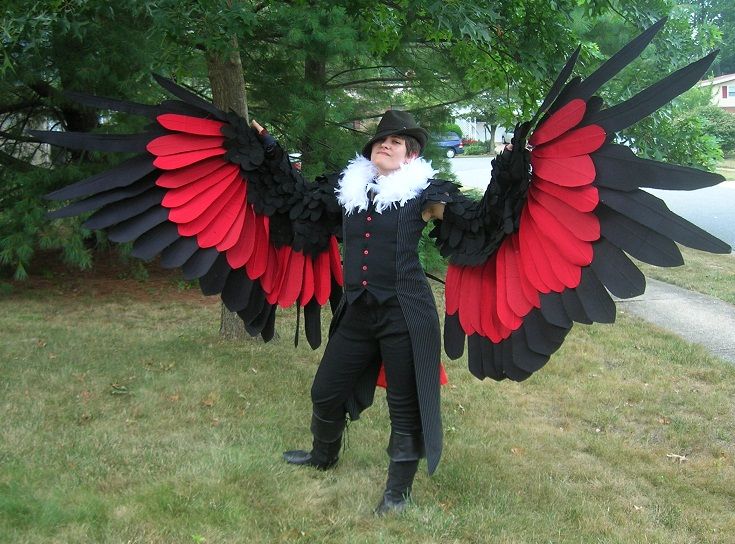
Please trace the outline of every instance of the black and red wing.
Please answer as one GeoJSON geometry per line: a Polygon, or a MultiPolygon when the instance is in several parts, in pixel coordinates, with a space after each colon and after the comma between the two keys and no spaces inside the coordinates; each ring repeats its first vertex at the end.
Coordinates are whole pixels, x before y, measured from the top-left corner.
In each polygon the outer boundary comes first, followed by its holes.
{"type": "Polygon", "coordinates": [[[149,260],[160,254],[163,267],[181,267],[187,280],[197,278],[204,295],[220,294],[226,308],[239,314],[250,334],[269,340],[273,335],[277,307],[289,307],[295,303],[304,308],[306,337],[313,348],[321,343],[320,308],[340,293],[342,282],[341,262],[335,235],[341,217],[332,191],[337,179],[323,178],[309,184],[289,163],[285,154],[278,147],[266,153],[253,130],[238,116],[221,112],[211,104],[170,81],[157,77],[158,82],[178,99],[151,106],[74,93],[73,98],[91,106],[147,116],[154,121],[145,133],[132,135],[110,135],[61,132],[33,132],[39,140],[73,149],[140,153],[116,167],[47,195],[49,199],[75,201],[49,215],[55,219],[96,210],[84,224],[91,229],[104,229],[113,242],[133,242],[133,256],[149,260]]]}
{"type": "Polygon", "coordinates": [[[731,247],[670,211],[664,202],[639,188],[643,187],[688,190],[715,185],[724,177],[690,168],[637,158],[629,148],[613,143],[615,133],[640,120],[695,84],[713,61],[715,52],[667,77],[623,103],[606,109],[594,92],[640,53],[663,24],[659,21],[585,79],[575,78],[562,87],[571,70],[576,51],[541,108],[541,120],[528,139],[530,152],[526,147],[522,130],[510,157],[496,159],[514,183],[504,183],[494,174],[496,206],[486,206],[481,223],[468,231],[466,225],[454,218],[439,241],[444,253],[451,255],[446,282],[445,350],[452,359],[462,355],[467,336],[469,369],[478,378],[524,380],[544,365],[560,346],[574,323],[614,322],[617,310],[609,292],[621,299],[639,295],[645,290],[645,277],[627,255],[658,266],[676,266],[684,263],[676,243],[714,253],[730,253],[731,247]],[[466,249],[485,227],[484,238],[494,243],[481,249],[466,249]],[[493,239],[493,233],[503,233],[499,241],[493,239]]]}

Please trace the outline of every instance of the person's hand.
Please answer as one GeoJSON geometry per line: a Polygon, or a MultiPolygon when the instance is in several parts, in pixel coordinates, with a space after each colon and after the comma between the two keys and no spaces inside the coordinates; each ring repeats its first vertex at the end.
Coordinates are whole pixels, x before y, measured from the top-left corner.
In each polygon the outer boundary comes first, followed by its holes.
{"type": "Polygon", "coordinates": [[[258,134],[260,134],[265,130],[257,121],[253,119],[251,122],[251,127],[256,130],[258,134]]]}
{"type": "Polygon", "coordinates": [[[262,126],[255,120],[253,119],[250,124],[255,131],[258,139],[259,139],[267,153],[272,151],[276,147],[276,142],[272,135],[262,126]]]}

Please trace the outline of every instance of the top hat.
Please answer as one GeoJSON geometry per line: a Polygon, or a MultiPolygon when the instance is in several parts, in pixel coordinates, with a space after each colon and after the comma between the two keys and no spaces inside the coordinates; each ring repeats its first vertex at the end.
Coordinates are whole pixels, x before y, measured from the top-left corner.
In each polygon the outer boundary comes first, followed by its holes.
{"type": "Polygon", "coordinates": [[[362,150],[362,154],[365,158],[370,159],[372,147],[375,142],[383,139],[391,135],[405,135],[413,137],[419,142],[420,148],[420,152],[422,152],[428,139],[428,132],[417,124],[412,115],[408,112],[397,110],[388,110],[384,114],[379,123],[375,134],[362,150]]]}

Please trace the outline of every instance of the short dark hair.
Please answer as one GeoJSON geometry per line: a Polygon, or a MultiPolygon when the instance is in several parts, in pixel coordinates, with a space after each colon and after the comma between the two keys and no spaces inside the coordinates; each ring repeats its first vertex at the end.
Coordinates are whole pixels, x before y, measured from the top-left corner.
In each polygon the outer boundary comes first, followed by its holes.
{"type": "Polygon", "coordinates": [[[421,146],[418,140],[412,136],[406,135],[399,135],[404,141],[406,149],[406,156],[419,156],[421,153],[421,146]]]}

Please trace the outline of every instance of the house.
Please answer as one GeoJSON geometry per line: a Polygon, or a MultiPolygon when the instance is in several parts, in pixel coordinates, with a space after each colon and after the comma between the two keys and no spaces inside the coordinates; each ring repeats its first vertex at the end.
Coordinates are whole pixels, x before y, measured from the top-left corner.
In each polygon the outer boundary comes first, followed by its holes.
{"type": "Polygon", "coordinates": [[[702,81],[698,83],[698,87],[704,88],[711,87],[712,91],[712,104],[718,106],[731,113],[735,113],[735,73],[731,74],[726,74],[707,80],[702,81]]]}

